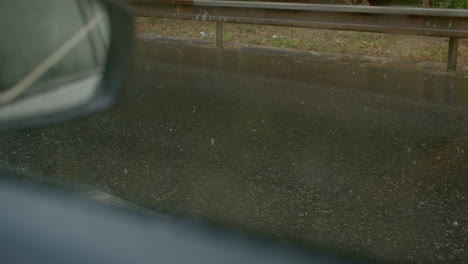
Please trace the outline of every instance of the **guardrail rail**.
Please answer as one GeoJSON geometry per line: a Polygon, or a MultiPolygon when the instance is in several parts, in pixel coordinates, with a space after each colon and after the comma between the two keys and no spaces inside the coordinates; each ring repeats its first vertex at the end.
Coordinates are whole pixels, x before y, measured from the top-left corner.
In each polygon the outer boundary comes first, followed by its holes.
{"type": "Polygon", "coordinates": [[[422,8],[361,6],[290,3],[239,1],[195,0],[127,0],[132,4],[137,16],[180,19],[189,20],[216,22],[216,42],[218,47],[223,48],[223,23],[232,23],[266,25],[297,27],[354,31],[394,34],[417,35],[435,37],[449,37],[449,47],[447,67],[447,71],[456,71],[457,67],[458,47],[460,38],[468,38],[468,10],[458,9],[444,9],[422,8]]]}

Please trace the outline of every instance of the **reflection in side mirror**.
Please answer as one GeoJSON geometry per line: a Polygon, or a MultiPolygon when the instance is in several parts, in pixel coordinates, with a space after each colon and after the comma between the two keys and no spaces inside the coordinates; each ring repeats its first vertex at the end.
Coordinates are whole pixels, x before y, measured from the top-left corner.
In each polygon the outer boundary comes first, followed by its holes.
{"type": "Polygon", "coordinates": [[[7,0],[0,2],[0,31],[2,38],[0,49],[0,128],[30,127],[62,120],[99,110],[111,104],[120,85],[128,62],[133,25],[131,17],[120,4],[107,0],[44,0],[40,1],[18,0],[7,0]]]}

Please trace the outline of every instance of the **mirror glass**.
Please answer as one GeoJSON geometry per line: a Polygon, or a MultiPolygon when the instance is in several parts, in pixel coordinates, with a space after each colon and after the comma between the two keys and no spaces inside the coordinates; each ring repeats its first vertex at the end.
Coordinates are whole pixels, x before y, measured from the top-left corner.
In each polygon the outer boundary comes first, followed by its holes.
{"type": "Polygon", "coordinates": [[[77,109],[90,102],[98,92],[103,73],[110,41],[110,27],[109,18],[104,7],[99,1],[77,0],[43,0],[39,1],[21,0],[2,0],[0,7],[0,14],[2,18],[0,25],[0,33],[2,37],[0,48],[0,122],[6,122],[46,118],[51,115],[77,109]]]}

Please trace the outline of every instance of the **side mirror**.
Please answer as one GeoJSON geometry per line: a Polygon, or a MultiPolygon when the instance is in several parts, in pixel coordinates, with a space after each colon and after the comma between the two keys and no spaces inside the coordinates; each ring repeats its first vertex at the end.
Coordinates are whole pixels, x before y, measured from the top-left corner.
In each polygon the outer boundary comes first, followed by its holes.
{"type": "Polygon", "coordinates": [[[39,1],[21,0],[2,0],[0,4],[0,32],[2,39],[0,46],[0,129],[28,128],[57,122],[105,109],[114,102],[127,74],[133,40],[133,17],[120,1],[104,0],[43,0],[39,1]]]}

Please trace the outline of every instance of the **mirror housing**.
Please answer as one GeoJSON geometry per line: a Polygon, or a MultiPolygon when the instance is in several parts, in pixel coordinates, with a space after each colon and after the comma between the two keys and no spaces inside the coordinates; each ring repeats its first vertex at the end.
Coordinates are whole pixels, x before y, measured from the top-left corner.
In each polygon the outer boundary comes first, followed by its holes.
{"type": "Polygon", "coordinates": [[[6,44],[0,46],[0,129],[24,129],[47,125],[104,110],[114,103],[123,85],[128,72],[134,35],[133,15],[122,1],[108,0],[50,0],[57,5],[48,5],[40,0],[40,11],[45,23],[30,24],[16,20],[25,18],[16,15],[23,10],[38,12],[29,7],[33,2],[26,0],[7,0],[0,5],[0,20],[5,19],[0,27],[0,33],[5,36],[18,39],[5,40],[6,44]],[[20,30],[27,29],[35,33],[34,36],[27,36],[20,30]],[[14,10],[14,15],[7,16],[14,10]],[[56,13],[63,10],[63,14],[56,13]]]}

